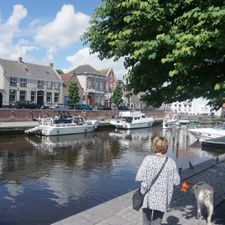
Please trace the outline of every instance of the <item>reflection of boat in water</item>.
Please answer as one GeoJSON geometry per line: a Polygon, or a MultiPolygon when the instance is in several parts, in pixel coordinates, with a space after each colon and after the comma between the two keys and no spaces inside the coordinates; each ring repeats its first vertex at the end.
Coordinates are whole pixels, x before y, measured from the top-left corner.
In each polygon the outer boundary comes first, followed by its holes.
{"type": "Polygon", "coordinates": [[[109,135],[112,139],[117,139],[121,146],[121,148],[137,149],[142,149],[144,145],[146,149],[147,149],[150,144],[150,140],[152,136],[151,132],[151,128],[147,128],[143,129],[143,128],[141,129],[135,129],[129,130],[117,129],[116,128],[114,132],[110,132],[109,135]]]}
{"type": "Polygon", "coordinates": [[[109,133],[109,136],[112,137],[120,139],[121,142],[126,145],[130,145],[128,143],[132,143],[131,142],[136,144],[141,143],[147,142],[149,141],[151,137],[151,133],[150,129],[146,128],[145,129],[131,130],[127,130],[115,129],[115,131],[109,133]],[[124,143],[126,143],[127,141],[127,144],[124,143]]]}
{"type": "Polygon", "coordinates": [[[60,115],[53,118],[42,118],[40,119],[40,123],[39,125],[35,127],[25,131],[25,134],[40,134],[45,136],[62,135],[75,134],[82,133],[86,133],[94,131],[98,126],[99,124],[97,120],[93,120],[85,121],[83,117],[79,116],[75,116],[65,115],[60,114],[60,115]]]}
{"type": "Polygon", "coordinates": [[[117,128],[125,129],[129,129],[144,128],[150,127],[153,125],[154,119],[150,117],[145,117],[145,115],[139,111],[127,111],[125,112],[120,112],[118,118],[112,119],[110,120],[110,124],[117,128]]]}
{"type": "Polygon", "coordinates": [[[33,146],[39,150],[40,149],[52,151],[53,149],[62,148],[70,148],[75,146],[82,145],[85,143],[92,142],[94,137],[94,133],[88,133],[84,134],[78,134],[54,136],[27,136],[25,137],[27,141],[33,145],[33,146]]]}

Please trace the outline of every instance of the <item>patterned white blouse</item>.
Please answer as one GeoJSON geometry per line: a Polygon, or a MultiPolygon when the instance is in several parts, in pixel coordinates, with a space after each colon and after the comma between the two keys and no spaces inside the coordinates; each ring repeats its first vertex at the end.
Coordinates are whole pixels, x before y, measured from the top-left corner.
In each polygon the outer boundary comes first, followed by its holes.
{"type": "MultiPolygon", "coordinates": [[[[145,196],[142,208],[147,208],[160,211],[165,212],[171,201],[174,186],[180,184],[180,177],[174,160],[168,157],[168,159],[165,165],[158,178],[153,185],[150,190],[145,196]]],[[[144,159],[138,171],[136,177],[136,181],[141,181],[141,189],[142,193],[145,193],[155,176],[157,175],[166,159],[166,156],[152,155],[147,155],[144,159]]]]}

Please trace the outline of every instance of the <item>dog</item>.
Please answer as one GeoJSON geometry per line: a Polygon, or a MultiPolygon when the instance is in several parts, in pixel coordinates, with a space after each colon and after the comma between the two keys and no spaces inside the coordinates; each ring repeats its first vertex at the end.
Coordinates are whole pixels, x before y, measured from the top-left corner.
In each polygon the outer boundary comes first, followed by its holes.
{"type": "Polygon", "coordinates": [[[191,189],[195,196],[197,204],[197,218],[202,218],[202,212],[203,206],[205,206],[207,210],[208,215],[207,216],[207,224],[211,225],[211,221],[214,209],[214,192],[213,187],[203,181],[199,181],[197,184],[193,185],[192,189],[191,189]]]}

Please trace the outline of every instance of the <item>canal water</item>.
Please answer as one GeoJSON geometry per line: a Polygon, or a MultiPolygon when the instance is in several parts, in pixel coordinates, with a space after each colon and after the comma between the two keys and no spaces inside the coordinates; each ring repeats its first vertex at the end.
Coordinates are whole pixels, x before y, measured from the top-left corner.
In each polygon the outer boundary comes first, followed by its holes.
{"type": "Polygon", "coordinates": [[[26,137],[22,135],[18,136],[1,136],[0,142],[0,225],[47,225],[92,207],[135,189],[138,185],[135,181],[135,177],[137,170],[145,156],[152,153],[150,149],[150,141],[153,136],[158,135],[164,135],[169,141],[169,146],[168,155],[176,161],[178,167],[187,168],[189,160],[193,165],[214,157],[222,152],[216,150],[210,151],[202,150],[200,145],[193,136],[189,134],[186,127],[176,130],[164,130],[160,127],[154,127],[147,129],[141,129],[128,131],[111,129],[87,134],[83,134],[54,137],[26,137]]]}

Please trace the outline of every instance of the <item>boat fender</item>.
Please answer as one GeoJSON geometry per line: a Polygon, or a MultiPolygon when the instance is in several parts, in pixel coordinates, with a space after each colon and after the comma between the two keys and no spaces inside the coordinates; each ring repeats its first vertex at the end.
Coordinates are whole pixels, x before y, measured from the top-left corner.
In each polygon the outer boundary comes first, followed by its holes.
{"type": "Polygon", "coordinates": [[[50,119],[50,124],[53,124],[54,120],[53,122],[53,119],[50,119]]]}

